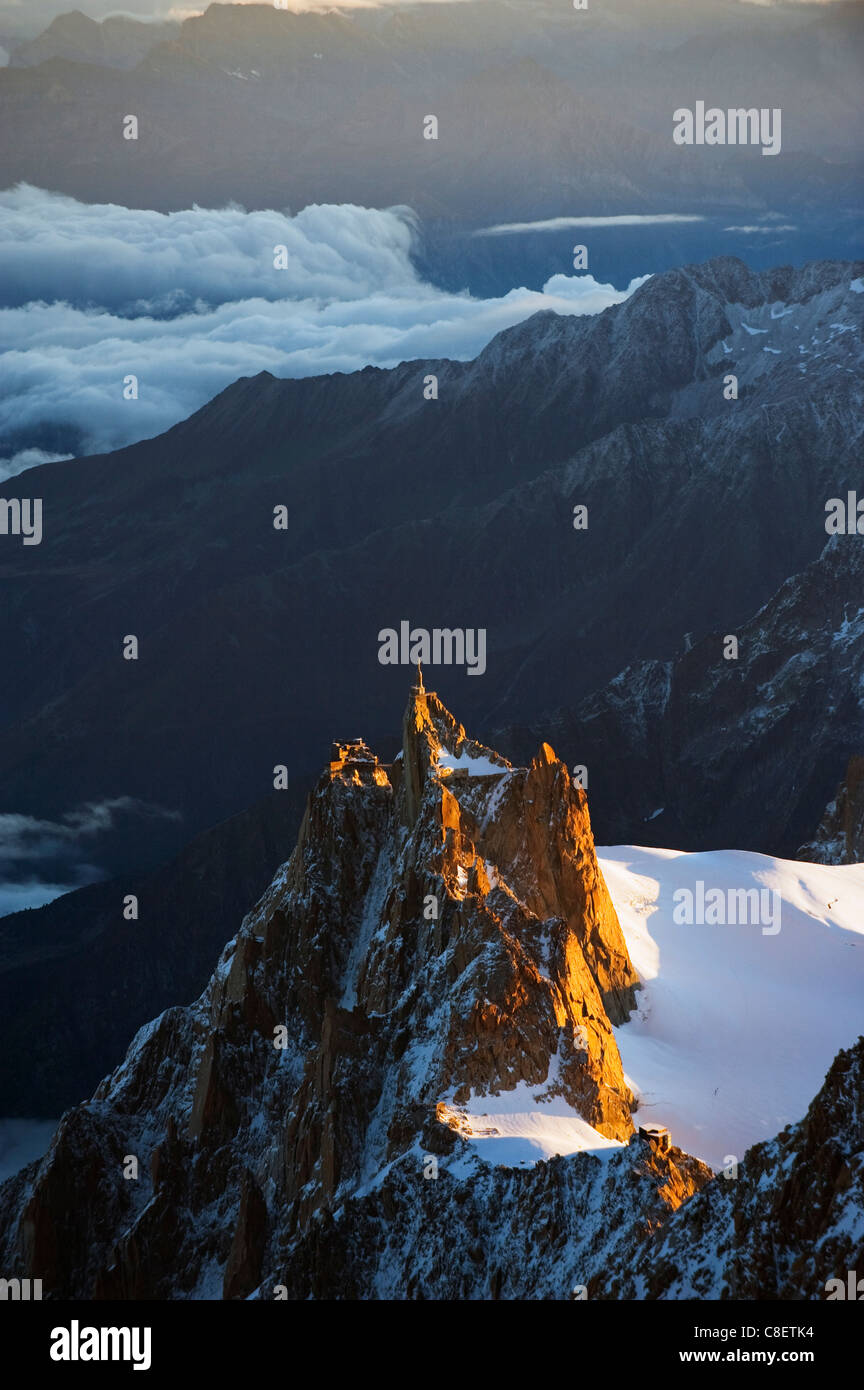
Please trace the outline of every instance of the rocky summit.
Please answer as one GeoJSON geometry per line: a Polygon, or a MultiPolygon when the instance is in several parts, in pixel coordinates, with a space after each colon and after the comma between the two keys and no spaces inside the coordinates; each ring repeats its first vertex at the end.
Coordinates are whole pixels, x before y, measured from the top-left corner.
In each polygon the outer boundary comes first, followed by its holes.
{"type": "MultiPolygon", "coordinates": [[[[639,983],[597,861],[585,793],[546,742],[524,768],[474,741],[418,675],[404,715],[401,752],[387,765],[359,738],[337,742],[308,803],[295,850],[224,950],[203,995],[188,1007],[172,1007],[137,1033],[124,1061],[88,1100],[65,1113],[48,1153],[0,1187],[0,1263],[10,1277],[41,1279],[45,1299],[557,1299],[605,1297],[663,1296],[671,1281],[638,1275],[674,1217],[691,1264],[702,1218],[686,1219],[692,1200],[724,1180],[673,1144],[662,1126],[633,1126],[635,1101],[625,1078],[613,1028],[627,1023],[639,983]]],[[[832,1150],[824,1184],[827,1202],[859,1180],[839,1129],[810,1121],[755,1160],[760,1192],[793,1157],[799,1129],[807,1142],[801,1173],[819,1172],[821,1136],[832,1150]]],[[[860,1066],[837,1065],[860,1110],[860,1066]]],[[[710,1196],[704,1209],[726,1223],[744,1220],[710,1196]]]]}
{"type": "MultiPolygon", "coordinates": [[[[506,1109],[500,1097],[525,1092],[522,1109],[553,1111],[584,1137],[576,1147],[618,1154],[633,1133],[632,1104],[612,1030],[632,1009],[637,978],[596,859],[585,794],[545,743],[529,766],[520,768],[469,738],[443,704],[420,684],[410,694],[399,757],[385,767],[360,739],[337,744],[307,806],[295,851],[224,951],[204,994],[190,1008],[171,1008],[139,1032],[122,1064],[90,1100],[66,1113],[47,1157],[6,1184],[3,1193],[4,1264],[38,1272],[52,1297],[272,1296],[275,1285],[327,1293],[340,1260],[321,1241],[350,1209],[372,1222],[386,1180],[414,1212],[445,1200],[455,1187],[454,1162],[481,1206],[499,1188],[538,1212],[550,1178],[504,1171],[472,1152],[470,1111],[506,1109]]],[[[668,1210],[709,1170],[659,1155],[644,1160],[635,1204],[643,1213],[668,1210]]],[[[600,1206],[613,1169],[586,1153],[583,1200],[600,1206]]],[[[563,1158],[552,1183],[562,1201],[578,1170],[563,1158]]],[[[411,1275],[394,1262],[395,1294],[410,1292],[411,1275]]]]}

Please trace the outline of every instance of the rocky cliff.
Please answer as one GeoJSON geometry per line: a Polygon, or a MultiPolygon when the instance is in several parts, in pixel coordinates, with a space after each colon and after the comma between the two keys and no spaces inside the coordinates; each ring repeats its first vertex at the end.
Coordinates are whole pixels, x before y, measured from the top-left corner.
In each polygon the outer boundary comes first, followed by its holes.
{"type": "MultiPolygon", "coordinates": [[[[631,664],[602,689],[549,717],[542,727],[568,762],[589,766],[593,810],[605,843],[632,842],[699,850],[706,842],[749,847],[741,829],[755,814],[767,842],[791,859],[815,823],[853,749],[864,745],[864,709],[860,694],[864,677],[864,611],[859,598],[864,582],[864,550],[857,535],[831,537],[816,560],[784,582],[766,604],[745,620],[688,640],[673,658],[631,664]],[[737,636],[738,657],[724,659],[724,634],[737,636]]],[[[861,782],[854,759],[844,788],[835,794],[816,843],[799,851],[799,857],[827,862],[852,862],[861,841],[861,782]]],[[[495,739],[517,756],[537,740],[540,725],[497,730],[495,739]]]]}
{"type": "Polygon", "coordinates": [[[611,1023],[626,1023],[638,983],[596,859],[585,794],[547,744],[522,768],[471,739],[435,694],[417,686],[410,693],[399,756],[386,765],[359,739],[337,745],[309,800],[295,851],[225,949],[203,994],[192,1006],[171,1008],[138,1032],[124,1061],[88,1101],[67,1112],[46,1156],[0,1186],[0,1263],[9,1276],[41,1278],[47,1298],[122,1299],[824,1299],[829,1281],[860,1267],[864,1227],[864,1040],[838,1056],[804,1119],[746,1153],[736,1173],[718,1174],[649,1130],[633,1132],[632,1105],[611,1023]]]}
{"type": "MultiPolygon", "coordinates": [[[[380,1226],[380,1204],[395,1208],[409,1190],[423,1194],[402,1211],[403,1223],[464,1190],[466,1233],[479,1208],[505,1200],[539,1216],[552,1192],[561,1220],[555,1239],[566,1242],[571,1191],[593,1215],[594,1243],[607,1241],[608,1186],[626,1178],[633,1221],[653,1224],[708,1177],[708,1169],[684,1156],[643,1153],[627,1159],[632,1103],[611,1026],[628,1018],[637,981],[595,854],[585,794],[545,743],[528,767],[516,767],[471,739],[433,693],[414,687],[404,719],[402,751],[388,768],[360,741],[334,746],[332,760],[310,798],[294,853],[224,952],[203,996],[189,1008],[171,1008],[139,1032],[122,1064],[85,1103],[66,1113],[47,1156],[6,1184],[0,1196],[3,1263],[42,1278],[52,1297],[272,1296],[270,1285],[331,1295],[340,1288],[363,1297],[363,1269],[344,1264],[330,1237],[347,1208],[377,1227],[381,1259],[395,1237],[380,1226]],[[476,1114],[505,1109],[518,1090],[523,1109],[553,1111],[582,1136],[551,1169],[500,1170],[471,1147],[494,1127],[476,1114]],[[423,1165],[441,1156],[441,1175],[427,1181],[423,1165]]],[[[394,1257],[387,1275],[392,1296],[410,1295],[423,1279],[394,1257]]],[[[503,1297],[525,1284],[516,1267],[487,1275],[503,1297]]],[[[428,1257],[443,1268],[445,1250],[428,1257]]]]}

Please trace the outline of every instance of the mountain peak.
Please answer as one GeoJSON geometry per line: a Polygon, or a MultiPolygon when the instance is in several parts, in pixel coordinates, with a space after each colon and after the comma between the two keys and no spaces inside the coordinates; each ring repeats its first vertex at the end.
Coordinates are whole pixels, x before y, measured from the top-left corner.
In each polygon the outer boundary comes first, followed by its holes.
{"type": "Polygon", "coordinates": [[[421,1151],[483,1175],[506,1161],[508,1151],[482,1142],[503,1132],[521,1134],[533,1155],[617,1149],[633,1135],[633,1097],[625,1080],[612,1025],[627,1018],[637,980],[594,850],[585,794],[545,743],[530,767],[517,767],[473,739],[418,675],[405,711],[402,754],[388,770],[360,737],[338,742],[309,802],[296,848],[226,948],[200,1000],[168,1011],[138,1033],[123,1064],[98,1087],[94,1100],[68,1112],[42,1165],[2,1193],[0,1259],[48,1280],[56,1295],[172,1296],[160,1250],[170,1231],[187,1294],[202,1296],[201,1222],[217,1230],[224,1297],[244,1296],[275,1274],[282,1250],[308,1232],[316,1213],[335,1212],[364,1193],[371,1175],[395,1169],[410,1176],[421,1151]],[[128,1185],[112,1180],[116,1154],[135,1153],[157,1200],[131,1209],[128,1185]],[[77,1234],[58,1249],[50,1234],[54,1202],[76,1192],[77,1234]],[[252,1258],[239,1274],[237,1252],[252,1242],[252,1258]],[[234,1218],[226,1223],[232,1191],[238,1196],[234,1218]]]}
{"type": "Polygon", "coordinates": [[[510,764],[500,754],[468,737],[466,731],[439,699],[436,692],[428,690],[423,686],[422,675],[417,674],[419,683],[411,687],[408,703],[403,720],[401,769],[397,763],[396,770],[402,773],[400,788],[404,823],[411,826],[416,820],[426,782],[431,777],[441,784],[476,777],[500,777],[512,770],[510,764]]]}

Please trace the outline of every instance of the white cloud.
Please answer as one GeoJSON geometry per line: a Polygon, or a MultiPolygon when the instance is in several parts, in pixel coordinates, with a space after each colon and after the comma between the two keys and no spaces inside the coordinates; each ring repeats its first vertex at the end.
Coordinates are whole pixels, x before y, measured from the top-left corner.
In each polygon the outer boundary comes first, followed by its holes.
{"type": "Polygon", "coordinates": [[[87,860],[86,855],[98,845],[99,837],[114,828],[120,817],[133,817],[139,820],[181,820],[180,813],[127,796],[80,804],[54,821],[15,812],[0,813],[0,916],[30,907],[38,907],[73,889],[104,879],[104,871],[87,860]],[[62,881],[45,881],[39,877],[39,865],[45,861],[51,863],[51,875],[62,875],[62,881]]]}
{"type": "Polygon", "coordinates": [[[111,204],[89,204],[23,184],[0,194],[0,303],[13,306],[36,300],[63,300],[83,307],[96,306],[131,315],[150,312],[165,316],[183,309],[255,296],[274,301],[299,297],[322,300],[359,298],[375,286],[388,286],[396,293],[419,285],[409,258],[413,234],[413,216],[408,208],[383,211],[346,205],[311,205],[294,216],[278,211],[247,212],[236,205],[216,210],[198,208],[165,214],[111,204]],[[289,262],[285,270],[274,269],[274,246],[285,245],[289,262]]]}
{"type": "Polygon", "coordinates": [[[298,377],[430,357],[473,358],[497,332],[544,308],[567,314],[594,314],[627,298],[642,282],[641,278],[620,291],[589,276],[554,275],[539,292],[520,287],[499,298],[484,300],[439,290],[420,279],[410,259],[415,220],[407,208],[383,211],[347,205],[310,207],[297,214],[199,209],[169,214],[81,203],[24,186],[0,195],[0,296],[11,296],[14,306],[0,310],[0,334],[4,387],[0,410],[0,436],[14,437],[19,451],[41,445],[40,431],[70,430],[84,438],[86,452],[102,452],[158,433],[194,411],[237,378],[269,369],[274,375],[298,377]],[[123,378],[131,374],[139,379],[139,399],[123,400],[123,378]],[[289,269],[273,270],[273,246],[289,247],[289,269]]]}
{"type": "Polygon", "coordinates": [[[701,215],[667,214],[630,214],[632,215],[561,217],[531,222],[522,222],[499,224],[477,230],[472,235],[476,237],[498,236],[512,234],[554,232],[568,229],[589,228],[606,228],[704,222],[706,218],[701,215]]]}

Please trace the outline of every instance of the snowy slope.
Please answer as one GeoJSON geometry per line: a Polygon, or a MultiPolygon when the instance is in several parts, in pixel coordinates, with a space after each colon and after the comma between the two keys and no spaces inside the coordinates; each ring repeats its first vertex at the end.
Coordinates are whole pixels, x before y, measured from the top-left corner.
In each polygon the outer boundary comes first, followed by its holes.
{"type": "Polygon", "coordinates": [[[668,1124],[674,1143],[717,1168],[803,1116],[839,1048],[850,1047],[864,1030],[864,865],[831,867],[733,851],[686,854],[674,850],[627,847],[598,848],[598,857],[634,964],[644,984],[637,1013],[615,1031],[627,1078],[641,1102],[636,1121],[668,1124]],[[699,880],[712,889],[767,888],[779,891],[783,902],[780,931],[768,936],[759,925],[676,925],[673,895],[681,887],[695,891],[699,880]]]}
{"type": "Polygon", "coordinates": [[[486,1162],[512,1167],[529,1166],[541,1160],[590,1150],[597,1158],[624,1146],[598,1132],[559,1094],[560,1078],[557,1059],[553,1057],[547,1081],[540,1085],[532,1086],[521,1080],[515,1088],[490,1096],[472,1096],[466,1104],[445,1103],[446,1116],[439,1113],[439,1117],[457,1123],[461,1137],[467,1140],[475,1154],[486,1162]]]}

